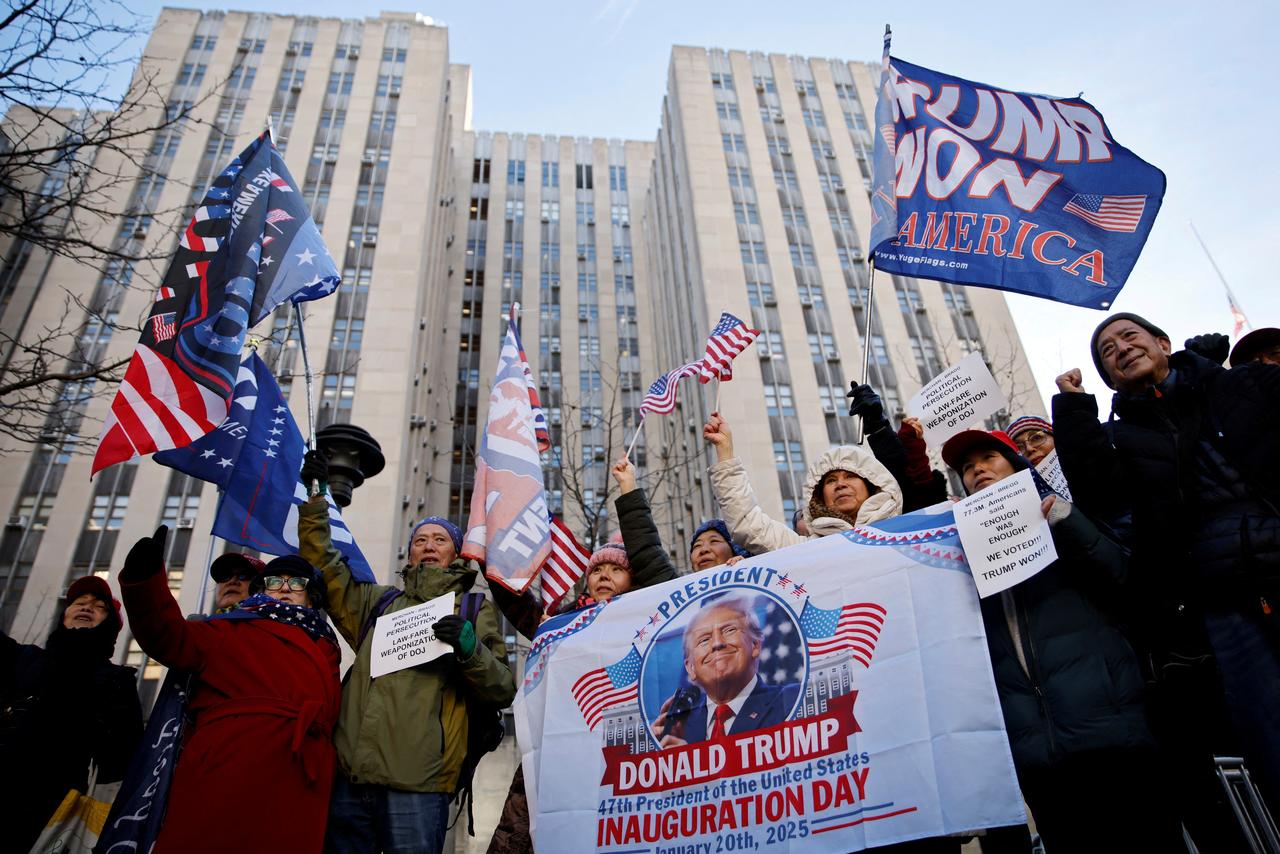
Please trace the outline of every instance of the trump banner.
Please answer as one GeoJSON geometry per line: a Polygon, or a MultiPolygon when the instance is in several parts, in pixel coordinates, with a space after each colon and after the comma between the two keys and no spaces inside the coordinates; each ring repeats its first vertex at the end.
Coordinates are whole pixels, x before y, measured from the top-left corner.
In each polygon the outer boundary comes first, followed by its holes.
{"type": "Polygon", "coordinates": [[[683,577],[546,621],[532,644],[515,708],[535,844],[540,849],[607,852],[852,851],[907,840],[1021,823],[1026,820],[991,670],[978,602],[950,509],[924,511],[683,577]]]}
{"type": "Polygon", "coordinates": [[[1100,310],[1111,306],[1131,272],[1155,220],[1165,189],[1165,174],[1116,142],[1100,111],[1082,99],[1011,92],[923,68],[888,56],[887,43],[875,121],[872,249],[875,267],[887,272],[1017,292],[1100,310]]]}
{"type": "Polygon", "coordinates": [[[486,426],[476,458],[468,527],[461,552],[463,557],[481,562],[485,567],[486,577],[518,593],[531,582],[551,552],[551,526],[545,496],[533,402],[515,322],[519,306],[513,305],[490,396],[486,426]]]}

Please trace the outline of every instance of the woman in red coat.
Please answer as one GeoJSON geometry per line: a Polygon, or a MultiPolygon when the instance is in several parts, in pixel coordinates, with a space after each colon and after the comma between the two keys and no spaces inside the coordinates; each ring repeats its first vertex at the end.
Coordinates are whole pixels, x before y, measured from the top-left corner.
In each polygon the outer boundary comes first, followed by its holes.
{"type": "Polygon", "coordinates": [[[168,852],[318,852],[322,850],[335,758],[332,740],[340,703],[339,649],[333,633],[312,594],[322,596],[313,567],[299,556],[287,556],[271,561],[254,585],[260,590],[230,612],[199,623],[185,620],[169,590],[163,560],[167,527],[161,526],[153,537],[141,539],[131,550],[119,576],[131,630],[145,653],[167,666],[196,674],[197,680],[188,704],[189,723],[155,850],[156,854],[168,852]]]}

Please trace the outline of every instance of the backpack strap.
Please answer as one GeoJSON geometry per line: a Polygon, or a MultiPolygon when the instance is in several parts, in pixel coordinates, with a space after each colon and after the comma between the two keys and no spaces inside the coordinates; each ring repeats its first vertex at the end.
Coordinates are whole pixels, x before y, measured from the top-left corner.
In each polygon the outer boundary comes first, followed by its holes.
{"type": "Polygon", "coordinates": [[[354,651],[358,653],[368,633],[372,628],[379,617],[383,615],[392,602],[404,592],[392,586],[385,591],[374,604],[362,625],[358,636],[354,651]]]}

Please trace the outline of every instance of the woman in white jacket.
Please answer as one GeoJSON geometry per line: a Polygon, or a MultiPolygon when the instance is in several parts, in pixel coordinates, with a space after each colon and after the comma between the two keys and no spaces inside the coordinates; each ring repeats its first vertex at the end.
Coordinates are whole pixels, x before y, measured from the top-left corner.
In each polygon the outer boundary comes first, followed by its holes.
{"type": "Polygon", "coordinates": [[[892,474],[867,450],[858,446],[842,445],[828,449],[809,467],[800,500],[806,502],[801,511],[810,533],[806,536],[797,533],[784,523],[768,517],[759,506],[741,459],[735,456],[731,431],[722,416],[714,412],[702,431],[704,438],[715,447],[717,462],[709,468],[712,487],[734,541],[753,553],[759,554],[896,516],[902,512],[902,493],[892,474]]]}

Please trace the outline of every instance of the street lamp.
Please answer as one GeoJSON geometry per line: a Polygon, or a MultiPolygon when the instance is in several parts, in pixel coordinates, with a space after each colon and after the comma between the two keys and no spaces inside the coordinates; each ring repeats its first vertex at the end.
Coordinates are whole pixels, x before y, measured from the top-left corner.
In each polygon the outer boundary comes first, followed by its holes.
{"type": "Polygon", "coordinates": [[[383,470],[385,462],[379,443],[364,429],[352,424],[338,423],[321,428],[316,435],[317,446],[327,455],[329,468],[328,488],[336,504],[345,508],[351,503],[353,490],[361,485],[365,479],[375,476],[383,470]]]}

